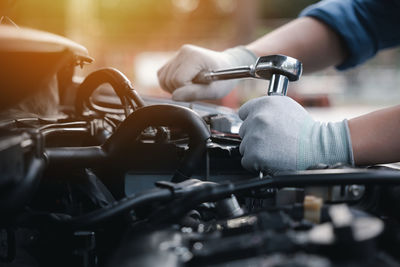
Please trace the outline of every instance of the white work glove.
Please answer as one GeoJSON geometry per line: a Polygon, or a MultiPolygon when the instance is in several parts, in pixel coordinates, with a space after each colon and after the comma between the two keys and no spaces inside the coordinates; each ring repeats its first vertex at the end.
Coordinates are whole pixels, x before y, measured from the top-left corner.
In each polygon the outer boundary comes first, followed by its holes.
{"type": "Polygon", "coordinates": [[[252,52],[241,46],[229,49],[222,52],[218,52],[211,50],[191,45],[185,45],[179,50],[178,54],[167,63],[158,72],[158,77],[160,85],[164,90],[172,93],[172,98],[177,101],[190,101],[206,99],[216,99],[221,98],[228,94],[237,84],[237,80],[216,81],[207,85],[193,84],[192,80],[201,70],[216,70],[241,66],[254,64],[257,58],[252,52]]]}
{"type": "Polygon", "coordinates": [[[354,165],[354,162],[351,143],[347,121],[323,123],[314,121],[305,109],[291,98],[284,96],[264,96],[250,101],[246,103],[240,108],[239,113],[240,118],[244,121],[240,129],[239,134],[242,139],[240,147],[240,152],[242,155],[242,166],[251,171],[263,171],[272,172],[282,170],[303,170],[320,163],[329,164],[334,164],[339,162],[354,165]]]}

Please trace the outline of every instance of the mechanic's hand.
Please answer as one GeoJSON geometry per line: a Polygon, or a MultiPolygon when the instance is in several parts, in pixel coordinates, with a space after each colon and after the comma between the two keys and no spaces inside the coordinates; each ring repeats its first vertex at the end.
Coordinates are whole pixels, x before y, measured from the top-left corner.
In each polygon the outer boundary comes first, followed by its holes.
{"type": "Polygon", "coordinates": [[[251,171],[266,171],[268,172],[282,170],[304,170],[319,163],[330,164],[334,164],[340,162],[353,165],[354,162],[347,120],[341,122],[331,123],[321,123],[313,120],[306,110],[296,102],[290,98],[285,96],[265,96],[250,101],[246,103],[240,108],[239,113],[240,118],[244,121],[240,129],[239,134],[242,139],[240,147],[240,152],[243,156],[242,161],[242,166],[251,171]]]}
{"type": "Polygon", "coordinates": [[[193,84],[192,80],[201,70],[217,70],[221,69],[254,64],[257,58],[252,52],[242,47],[237,47],[226,50],[222,53],[191,45],[184,45],[179,51],[177,55],[158,71],[159,83],[163,89],[171,93],[174,100],[181,101],[189,101],[205,99],[216,99],[226,96],[237,84],[237,80],[217,81],[213,82],[208,85],[193,84]]]}

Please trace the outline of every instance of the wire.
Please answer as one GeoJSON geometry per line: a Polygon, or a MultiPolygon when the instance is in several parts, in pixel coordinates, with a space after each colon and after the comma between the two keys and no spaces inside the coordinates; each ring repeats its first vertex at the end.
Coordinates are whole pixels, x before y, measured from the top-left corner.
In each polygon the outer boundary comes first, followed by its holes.
{"type": "Polygon", "coordinates": [[[217,201],[235,194],[247,192],[257,189],[266,188],[274,188],[304,186],[352,184],[361,184],[368,185],[372,184],[387,185],[400,185],[400,171],[377,170],[377,171],[354,169],[356,170],[323,170],[286,173],[272,177],[268,176],[261,179],[257,177],[249,180],[232,183],[230,182],[220,184],[192,179],[181,183],[170,183],[176,189],[153,189],[134,196],[125,198],[107,207],[76,217],[71,217],[68,215],[63,215],[51,214],[52,220],[65,226],[76,228],[83,227],[104,222],[135,208],[159,201],[163,202],[175,200],[151,216],[152,223],[164,223],[170,220],[176,220],[201,203],[208,202],[217,201]]]}
{"type": "Polygon", "coordinates": [[[84,227],[106,221],[112,218],[122,214],[135,208],[141,206],[158,201],[166,201],[171,200],[173,196],[173,191],[166,189],[152,189],[154,190],[147,191],[134,196],[125,198],[107,207],[100,209],[94,211],[77,217],[72,217],[60,216],[56,214],[51,214],[51,218],[55,221],[63,224],[73,228],[79,228],[84,227]]]}
{"type": "Polygon", "coordinates": [[[267,176],[261,179],[259,177],[235,183],[229,182],[222,184],[215,184],[204,182],[205,187],[197,191],[187,195],[183,198],[169,205],[152,215],[152,223],[157,225],[169,222],[173,220],[178,220],[192,209],[204,202],[211,202],[220,200],[234,194],[249,192],[259,189],[277,188],[286,187],[321,186],[328,185],[355,184],[359,184],[368,185],[372,184],[387,185],[400,185],[400,172],[384,170],[374,171],[362,169],[354,169],[350,170],[323,170],[285,173],[275,176],[267,176]]]}

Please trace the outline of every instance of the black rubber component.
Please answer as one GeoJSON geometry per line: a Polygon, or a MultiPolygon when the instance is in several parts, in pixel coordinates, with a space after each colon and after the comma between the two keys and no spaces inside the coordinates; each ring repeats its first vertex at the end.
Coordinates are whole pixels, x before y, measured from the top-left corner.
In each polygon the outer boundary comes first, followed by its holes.
{"type": "Polygon", "coordinates": [[[144,129],[151,126],[155,127],[160,126],[175,127],[181,129],[187,133],[189,137],[189,150],[184,157],[173,178],[173,182],[178,182],[186,179],[191,176],[192,172],[199,162],[206,150],[206,145],[210,135],[209,129],[205,123],[197,113],[185,107],[164,104],[160,105],[146,106],[135,111],[122,122],[113,134],[102,146],[98,146],[74,148],[47,148],[45,152],[49,164],[82,167],[90,167],[103,166],[106,162],[110,163],[123,160],[121,156],[131,153],[138,153],[134,149],[135,145],[134,142],[140,135],[144,129]]]}
{"type": "Polygon", "coordinates": [[[106,151],[111,155],[117,156],[122,151],[130,147],[126,145],[132,142],[133,138],[139,136],[143,130],[150,126],[162,126],[175,127],[184,130],[189,136],[189,150],[185,156],[180,166],[173,177],[172,181],[179,182],[184,180],[191,176],[192,172],[199,162],[203,155],[206,149],[206,143],[210,137],[210,133],[208,128],[204,121],[197,114],[191,110],[180,106],[163,104],[165,105],[156,105],[144,107],[137,110],[122,123],[111,137],[106,142],[103,146],[106,151]]]}
{"type": "Polygon", "coordinates": [[[200,181],[196,186],[197,191],[193,191],[174,202],[172,202],[162,209],[158,210],[150,219],[151,223],[155,225],[159,225],[175,221],[182,217],[195,207],[202,203],[217,201],[229,197],[233,194],[238,194],[264,188],[300,187],[307,186],[344,185],[352,184],[369,185],[400,185],[400,171],[378,170],[374,171],[363,169],[335,169],[333,170],[312,170],[297,172],[287,172],[274,176],[267,176],[261,179],[259,177],[243,181],[233,183],[229,182],[218,184],[200,181]]]}
{"type": "Polygon", "coordinates": [[[122,214],[132,209],[158,201],[170,202],[168,204],[151,215],[146,224],[155,226],[176,221],[183,217],[189,211],[200,204],[206,202],[218,201],[229,197],[233,194],[238,194],[262,188],[278,188],[290,186],[305,186],[350,184],[379,185],[400,185],[400,171],[377,170],[377,171],[353,169],[354,170],[330,170],[304,171],[301,176],[296,172],[283,174],[275,177],[254,178],[249,180],[234,183],[228,182],[221,184],[191,179],[179,184],[172,184],[168,182],[160,182],[156,184],[162,189],[153,189],[134,196],[122,199],[112,205],[77,217],[70,217],[60,216],[56,214],[51,214],[51,220],[73,228],[78,227],[82,227],[103,222],[122,214]]]}
{"type": "Polygon", "coordinates": [[[111,159],[101,146],[92,146],[90,147],[69,147],[49,148],[45,149],[44,153],[48,164],[51,167],[55,166],[78,167],[93,167],[100,166],[111,159]]]}
{"type": "Polygon", "coordinates": [[[173,196],[173,192],[167,189],[153,189],[136,195],[132,197],[127,197],[120,200],[109,206],[91,212],[80,216],[67,218],[65,217],[58,217],[57,214],[52,214],[51,217],[53,221],[61,223],[69,227],[74,228],[85,227],[93,224],[100,223],[104,222],[122,214],[137,207],[158,201],[166,201],[170,200],[173,196]]]}
{"type": "Polygon", "coordinates": [[[114,68],[103,68],[89,74],[85,79],[80,85],[78,89],[75,103],[75,107],[76,115],[78,116],[82,115],[84,108],[85,103],[89,107],[93,106],[89,98],[92,94],[101,84],[108,83],[112,86],[116,94],[120,99],[123,106],[127,98],[124,97],[129,97],[134,100],[137,106],[141,107],[145,106],[145,103],[133,88],[128,78],[122,73],[118,70],[114,68]]]}
{"type": "Polygon", "coordinates": [[[190,194],[195,194],[204,188],[208,188],[211,183],[193,179],[189,179],[181,183],[161,182],[161,188],[156,188],[130,196],[124,198],[117,201],[110,205],[79,216],[73,217],[67,214],[58,214],[54,213],[50,214],[50,220],[52,221],[71,228],[80,228],[95,224],[102,223],[125,213],[135,208],[147,205],[159,201],[165,203],[174,199],[190,194]]]}

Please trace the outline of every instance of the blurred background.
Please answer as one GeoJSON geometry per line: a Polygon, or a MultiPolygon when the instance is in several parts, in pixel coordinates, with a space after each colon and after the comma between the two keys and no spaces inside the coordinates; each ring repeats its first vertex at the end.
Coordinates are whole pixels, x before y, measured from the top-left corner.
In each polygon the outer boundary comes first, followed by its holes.
{"type": "MultiPolygon", "coordinates": [[[[47,31],[65,36],[87,47],[91,56],[95,58],[95,62],[78,73],[83,76],[100,67],[114,67],[119,69],[130,78],[134,86],[141,94],[167,98],[171,96],[159,88],[156,72],[183,44],[189,43],[217,50],[223,50],[230,47],[247,43],[263,35],[296,17],[303,8],[318,1],[310,0],[142,0],[0,0],[0,15],[9,16],[17,25],[47,31]]],[[[400,99],[400,49],[392,49],[383,52],[363,66],[344,72],[339,72],[332,68],[311,75],[303,76],[301,81],[291,84],[290,88],[291,96],[308,108],[317,119],[326,120],[336,120],[352,117],[387,106],[398,104],[400,99]]],[[[264,94],[268,85],[266,81],[247,80],[240,83],[237,89],[217,103],[236,108],[249,99],[264,94]]]]}

